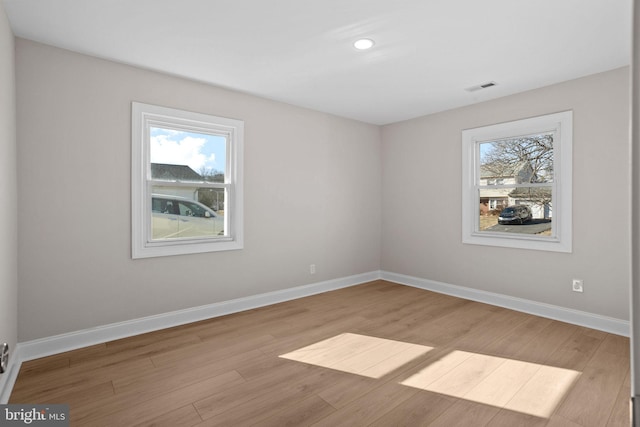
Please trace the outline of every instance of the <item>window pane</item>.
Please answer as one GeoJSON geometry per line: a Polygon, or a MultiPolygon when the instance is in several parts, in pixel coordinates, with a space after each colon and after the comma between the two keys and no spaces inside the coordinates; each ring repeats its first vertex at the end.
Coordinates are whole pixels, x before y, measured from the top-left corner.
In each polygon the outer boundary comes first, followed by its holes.
{"type": "Polygon", "coordinates": [[[151,179],[187,182],[199,182],[206,181],[223,183],[225,179],[227,142],[224,136],[197,133],[156,127],[150,127],[150,143],[151,179]]]}
{"type": "Polygon", "coordinates": [[[483,188],[479,190],[479,232],[527,234],[546,236],[552,236],[552,186],[531,188],[523,187],[505,188],[501,189],[483,188]]]}
{"type": "Polygon", "coordinates": [[[197,191],[197,200],[201,203],[205,205],[218,213],[222,213],[225,209],[225,190],[222,188],[199,188],[197,191]]]}
{"type": "Polygon", "coordinates": [[[511,138],[479,143],[480,159],[480,170],[479,185],[509,185],[527,183],[548,183],[553,182],[553,149],[554,133],[547,133],[515,138],[511,138]]]}
{"type": "MultiPolygon", "coordinates": [[[[198,192],[185,196],[184,187],[173,187],[153,186],[151,221],[152,240],[161,240],[200,237],[220,237],[225,235],[224,220],[224,211],[220,210],[216,211],[209,206],[197,201],[198,192]]],[[[220,206],[224,206],[224,190],[222,190],[222,198],[219,202],[220,206]]]]}
{"type": "Polygon", "coordinates": [[[132,102],[132,211],[132,259],[141,258],[234,250],[243,249],[243,155],[244,123],[240,120],[152,105],[132,102]]]}
{"type": "Polygon", "coordinates": [[[563,252],[572,252],[571,226],[572,212],[572,111],[566,111],[546,115],[462,130],[462,180],[463,184],[462,201],[462,243],[469,244],[563,252]]]}

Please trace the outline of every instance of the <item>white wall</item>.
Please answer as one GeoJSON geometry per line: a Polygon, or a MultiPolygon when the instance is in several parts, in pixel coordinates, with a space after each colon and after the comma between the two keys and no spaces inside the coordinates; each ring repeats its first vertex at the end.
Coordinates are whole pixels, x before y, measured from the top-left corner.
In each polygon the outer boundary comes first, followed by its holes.
{"type": "Polygon", "coordinates": [[[165,75],[118,64],[19,39],[16,43],[17,90],[18,168],[20,203],[19,244],[19,338],[21,342],[87,328],[372,271],[379,270],[381,233],[380,198],[381,128],[165,75]],[[131,100],[245,120],[245,250],[152,259],[130,260],[130,106],[131,100]],[[317,266],[317,275],[308,274],[311,263],[317,266]]]}
{"type": "Polygon", "coordinates": [[[383,127],[383,221],[382,269],[388,271],[579,310],[625,320],[629,320],[630,240],[629,75],[628,67],[516,95],[390,125],[383,127]],[[574,110],[573,171],[573,253],[567,254],[467,245],[461,244],[461,130],[560,111],[574,110]],[[579,294],[571,291],[571,278],[584,279],[585,293],[579,294]]]}
{"type": "Polygon", "coordinates": [[[0,344],[6,342],[14,349],[17,339],[17,287],[18,283],[17,270],[17,202],[16,147],[14,49],[14,37],[9,26],[2,2],[0,2],[0,199],[2,203],[0,210],[0,264],[0,344]]]}

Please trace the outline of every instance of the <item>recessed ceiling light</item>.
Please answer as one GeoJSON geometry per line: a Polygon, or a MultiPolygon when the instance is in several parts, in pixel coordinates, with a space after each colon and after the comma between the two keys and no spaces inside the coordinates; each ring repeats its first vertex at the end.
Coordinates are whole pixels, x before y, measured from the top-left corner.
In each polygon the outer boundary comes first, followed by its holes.
{"type": "Polygon", "coordinates": [[[364,38],[358,40],[354,42],[354,47],[359,50],[365,50],[369,49],[375,45],[374,41],[370,39],[364,38]]]}

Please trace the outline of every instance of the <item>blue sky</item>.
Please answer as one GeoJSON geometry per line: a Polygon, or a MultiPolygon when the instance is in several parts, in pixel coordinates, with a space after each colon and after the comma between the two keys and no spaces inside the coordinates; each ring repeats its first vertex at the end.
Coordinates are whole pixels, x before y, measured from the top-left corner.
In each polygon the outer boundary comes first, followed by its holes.
{"type": "Polygon", "coordinates": [[[484,163],[486,156],[493,147],[493,146],[492,142],[484,142],[479,144],[480,150],[480,160],[481,164],[484,163]]]}
{"type": "Polygon", "coordinates": [[[150,159],[152,163],[161,163],[181,165],[188,165],[198,173],[204,168],[225,172],[226,138],[219,136],[152,127],[150,131],[150,159]]]}

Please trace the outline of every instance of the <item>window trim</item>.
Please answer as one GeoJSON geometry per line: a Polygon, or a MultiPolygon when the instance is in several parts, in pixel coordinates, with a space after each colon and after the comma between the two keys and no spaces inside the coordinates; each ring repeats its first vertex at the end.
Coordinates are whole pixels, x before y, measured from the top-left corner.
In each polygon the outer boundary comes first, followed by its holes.
{"type": "Polygon", "coordinates": [[[462,244],[469,244],[572,253],[572,162],[573,114],[572,110],[497,124],[462,130],[462,244]],[[552,199],[553,213],[552,227],[554,231],[552,236],[547,237],[509,233],[479,231],[478,198],[477,194],[480,173],[479,144],[496,140],[547,132],[554,132],[557,136],[554,142],[554,178],[552,199]]]}
{"type": "Polygon", "coordinates": [[[244,125],[243,121],[136,102],[132,102],[132,259],[222,251],[243,249],[243,157],[244,125]],[[149,133],[150,127],[164,127],[173,128],[177,128],[192,132],[225,136],[227,140],[227,154],[225,174],[225,182],[221,186],[227,189],[227,198],[225,202],[225,225],[230,232],[224,237],[183,239],[172,241],[151,240],[151,203],[152,185],[150,160],[149,133]]]}

